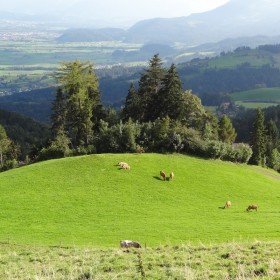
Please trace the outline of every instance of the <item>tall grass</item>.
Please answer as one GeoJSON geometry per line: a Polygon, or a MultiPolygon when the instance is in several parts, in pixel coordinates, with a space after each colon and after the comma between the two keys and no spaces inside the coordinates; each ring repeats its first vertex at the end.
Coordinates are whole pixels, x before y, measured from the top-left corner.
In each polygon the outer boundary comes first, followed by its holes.
{"type": "Polygon", "coordinates": [[[238,279],[242,280],[259,279],[279,279],[280,273],[280,242],[263,242],[255,241],[251,243],[227,243],[220,245],[208,245],[178,244],[161,246],[149,248],[122,250],[118,248],[99,249],[72,247],[42,247],[9,245],[5,244],[0,245],[0,279],[17,279],[24,280],[31,279],[52,280],[103,279],[199,279],[205,280],[210,279],[238,279]]]}

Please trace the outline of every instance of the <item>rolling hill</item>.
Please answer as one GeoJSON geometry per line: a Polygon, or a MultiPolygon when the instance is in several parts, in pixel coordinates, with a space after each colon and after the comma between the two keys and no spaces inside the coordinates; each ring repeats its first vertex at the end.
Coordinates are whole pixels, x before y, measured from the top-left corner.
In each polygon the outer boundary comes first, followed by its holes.
{"type": "Polygon", "coordinates": [[[55,245],[59,244],[98,247],[118,246],[120,239],[133,239],[149,246],[194,242],[217,243],[236,240],[279,240],[279,212],[280,183],[278,174],[256,167],[203,159],[180,155],[140,154],[102,154],[47,161],[5,172],[0,174],[0,202],[1,208],[0,231],[0,241],[7,241],[18,244],[55,245]],[[167,173],[174,170],[175,176],[174,181],[162,181],[159,177],[159,170],[163,170],[167,173]],[[116,163],[120,161],[127,161],[131,167],[130,171],[119,169],[116,163]],[[259,211],[247,213],[245,210],[248,205],[254,203],[259,204],[259,211]],[[232,208],[222,209],[226,200],[232,200],[232,208]]]}

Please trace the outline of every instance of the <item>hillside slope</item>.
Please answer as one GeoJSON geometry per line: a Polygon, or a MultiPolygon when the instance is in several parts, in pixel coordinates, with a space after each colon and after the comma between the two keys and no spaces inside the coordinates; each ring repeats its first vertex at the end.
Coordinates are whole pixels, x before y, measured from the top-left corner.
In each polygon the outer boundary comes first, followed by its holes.
{"type": "Polygon", "coordinates": [[[0,241],[8,241],[21,244],[65,245],[106,246],[118,246],[120,239],[134,239],[148,246],[191,242],[222,242],[232,240],[279,239],[279,213],[280,181],[249,166],[202,159],[179,155],[139,154],[104,154],[47,161],[0,174],[0,218],[0,241]],[[163,181],[159,179],[159,170],[163,170],[167,173],[174,170],[175,176],[174,181],[163,181]],[[120,170],[116,163],[120,161],[126,161],[131,165],[131,171],[120,170]],[[244,211],[248,205],[254,203],[259,205],[259,211],[248,213],[244,211]],[[232,207],[228,209],[221,209],[227,199],[232,201],[232,207]]]}

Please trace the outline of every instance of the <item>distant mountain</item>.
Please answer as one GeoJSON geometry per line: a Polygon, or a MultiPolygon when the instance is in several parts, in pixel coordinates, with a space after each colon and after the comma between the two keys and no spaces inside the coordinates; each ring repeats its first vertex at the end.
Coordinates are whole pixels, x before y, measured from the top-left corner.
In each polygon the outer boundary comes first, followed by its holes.
{"type": "Polygon", "coordinates": [[[132,26],[127,32],[126,41],[143,43],[150,42],[166,42],[164,43],[179,42],[188,43],[191,45],[218,41],[227,38],[241,37],[262,35],[271,36],[275,36],[280,34],[279,28],[280,22],[279,12],[280,8],[280,0],[232,0],[229,2],[211,11],[203,13],[195,14],[185,17],[166,19],[159,18],[141,21],[132,26]]]}
{"type": "Polygon", "coordinates": [[[106,41],[122,41],[124,38],[126,33],[125,30],[117,28],[108,28],[94,29],[81,28],[77,29],[70,29],[66,31],[58,38],[57,37],[57,41],[62,42],[87,42],[106,41]]]}

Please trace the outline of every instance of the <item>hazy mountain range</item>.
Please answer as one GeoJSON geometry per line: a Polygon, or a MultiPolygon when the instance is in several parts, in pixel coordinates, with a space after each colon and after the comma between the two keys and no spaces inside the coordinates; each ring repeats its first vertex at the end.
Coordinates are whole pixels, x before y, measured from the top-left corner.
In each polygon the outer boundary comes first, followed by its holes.
{"type": "Polygon", "coordinates": [[[280,17],[279,18],[280,0],[231,0],[230,2],[209,12],[195,14],[185,17],[166,19],[152,19],[138,22],[127,31],[126,41],[141,42],[149,42],[153,41],[168,42],[182,42],[192,44],[201,44],[207,42],[212,42],[221,40],[225,38],[243,37],[260,35],[273,36],[279,35],[280,17]]]}
{"type": "MultiPolygon", "coordinates": [[[[279,36],[280,16],[279,18],[280,0],[232,0],[215,9],[210,11],[177,18],[156,18],[147,20],[143,20],[138,22],[126,30],[117,29],[113,27],[105,29],[92,28],[82,29],[75,29],[67,30],[60,39],[62,41],[84,41],[115,40],[128,42],[143,43],[158,43],[173,44],[176,42],[181,42],[190,45],[197,45],[209,42],[217,42],[229,38],[261,36],[279,36]]],[[[75,7],[77,15],[79,15],[79,10],[78,6],[72,5],[66,11],[61,20],[71,14],[72,8],[75,7]]],[[[77,17],[75,22],[74,17],[72,21],[72,27],[81,27],[77,17]]],[[[58,17],[53,17],[49,20],[55,21],[59,21],[58,17]]],[[[38,16],[32,16],[31,20],[37,20],[38,16]]],[[[8,16],[15,19],[16,15],[9,14],[8,16]]],[[[46,17],[41,17],[42,20],[46,20],[46,17]]],[[[2,12],[1,18],[5,17],[2,12]]],[[[27,19],[21,15],[20,18],[27,19]]]]}

